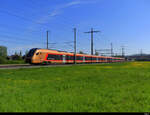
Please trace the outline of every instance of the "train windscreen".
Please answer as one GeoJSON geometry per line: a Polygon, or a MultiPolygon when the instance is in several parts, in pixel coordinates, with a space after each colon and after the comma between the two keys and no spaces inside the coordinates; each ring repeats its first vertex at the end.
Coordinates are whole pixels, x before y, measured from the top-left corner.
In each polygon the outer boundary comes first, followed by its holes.
{"type": "Polygon", "coordinates": [[[31,49],[27,55],[27,57],[32,57],[33,56],[35,52],[38,48],[33,48],[35,49],[31,49]]]}

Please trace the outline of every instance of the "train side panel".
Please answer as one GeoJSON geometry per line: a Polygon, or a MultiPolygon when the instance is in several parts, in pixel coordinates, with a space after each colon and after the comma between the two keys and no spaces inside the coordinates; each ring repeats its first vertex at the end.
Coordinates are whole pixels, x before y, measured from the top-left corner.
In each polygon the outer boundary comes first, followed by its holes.
{"type": "MultiPolygon", "coordinates": [[[[55,63],[60,63],[58,64],[65,63],[74,63],[74,54],[72,53],[60,52],[53,50],[55,51],[51,50],[43,49],[38,49],[40,50],[36,50],[36,51],[32,57],[32,61],[30,61],[34,64],[39,64],[46,63],[44,64],[55,63]]],[[[104,63],[119,62],[123,62],[124,60],[124,58],[107,57],[103,56],[94,56],[82,54],[77,54],[76,57],[77,55],[76,59],[76,63],[104,63]]]]}

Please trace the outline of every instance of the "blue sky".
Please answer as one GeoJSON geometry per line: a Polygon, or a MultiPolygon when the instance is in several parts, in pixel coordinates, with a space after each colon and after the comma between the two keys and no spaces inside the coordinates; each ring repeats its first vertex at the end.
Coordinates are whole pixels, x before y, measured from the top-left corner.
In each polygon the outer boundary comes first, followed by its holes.
{"type": "Polygon", "coordinates": [[[50,44],[49,47],[53,49],[64,50],[71,52],[73,51],[73,44],[71,43],[67,44],[63,42],[69,42],[73,41],[73,28],[76,27],[77,29],[77,50],[80,51],[81,50],[87,53],[90,53],[90,34],[86,34],[83,32],[89,31],[92,27],[96,30],[100,30],[101,33],[94,34],[94,49],[101,49],[110,48],[110,43],[112,42],[114,46],[114,53],[120,53],[121,46],[125,45],[126,54],[131,54],[140,53],[140,50],[143,49],[143,53],[150,53],[150,13],[150,0],[0,0],[0,44],[8,47],[9,54],[22,50],[23,52],[28,49],[37,47],[40,48],[46,48],[46,31],[49,30],[50,32],[49,39],[50,43],[57,43],[55,44],[50,44]]]}

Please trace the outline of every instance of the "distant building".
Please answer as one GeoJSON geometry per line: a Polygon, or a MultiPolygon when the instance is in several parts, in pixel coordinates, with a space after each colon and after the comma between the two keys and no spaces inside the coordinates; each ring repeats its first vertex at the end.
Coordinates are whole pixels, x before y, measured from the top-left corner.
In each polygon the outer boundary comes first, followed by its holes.
{"type": "Polygon", "coordinates": [[[142,55],[138,54],[134,54],[136,55],[132,55],[125,57],[129,60],[131,60],[134,61],[132,60],[137,61],[150,61],[150,54],[144,54],[142,55]]]}
{"type": "Polygon", "coordinates": [[[7,59],[10,60],[20,60],[22,58],[18,55],[10,55],[12,56],[8,56],[7,59]]]}
{"type": "Polygon", "coordinates": [[[3,46],[0,46],[0,56],[3,57],[7,57],[7,47],[3,46]]]}

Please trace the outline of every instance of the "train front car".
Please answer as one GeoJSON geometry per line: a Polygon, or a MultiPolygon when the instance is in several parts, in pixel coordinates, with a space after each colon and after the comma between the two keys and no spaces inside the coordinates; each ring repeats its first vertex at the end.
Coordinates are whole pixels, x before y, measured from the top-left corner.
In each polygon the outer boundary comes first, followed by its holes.
{"type": "Polygon", "coordinates": [[[35,54],[35,52],[40,48],[34,48],[30,50],[26,56],[25,61],[26,63],[33,64],[33,58],[35,54]]]}

